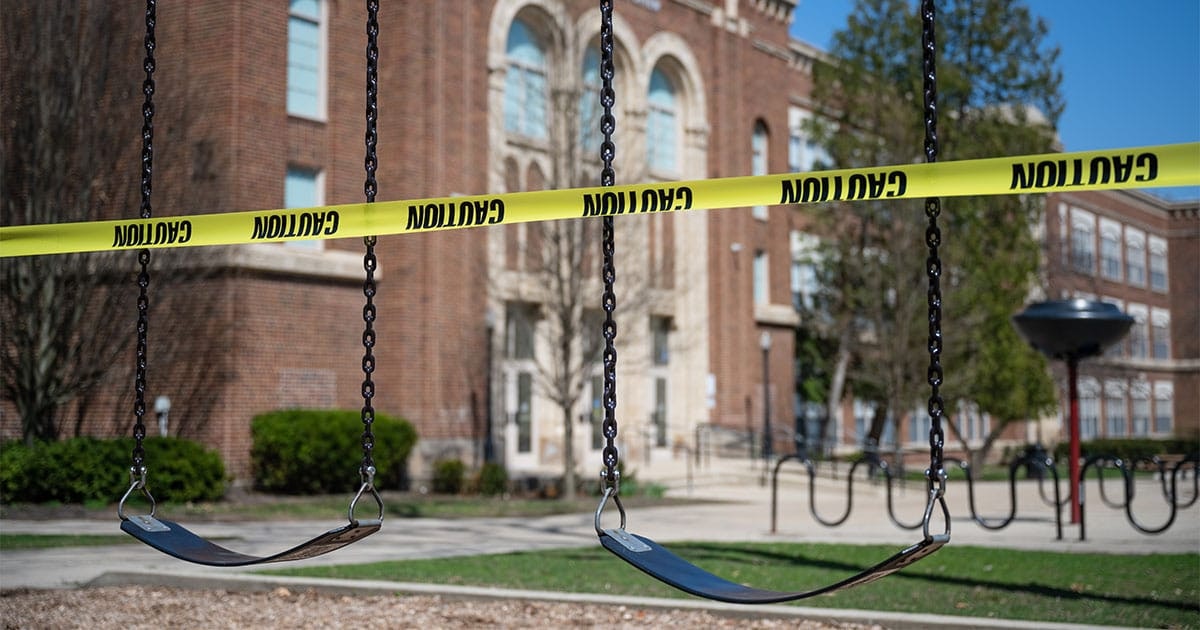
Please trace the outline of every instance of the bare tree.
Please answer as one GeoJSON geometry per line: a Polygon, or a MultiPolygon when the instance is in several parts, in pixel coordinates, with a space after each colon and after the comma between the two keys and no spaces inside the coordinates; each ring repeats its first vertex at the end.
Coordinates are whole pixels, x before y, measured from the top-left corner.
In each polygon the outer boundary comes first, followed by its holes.
{"type": "MultiPolygon", "coordinates": [[[[0,27],[0,79],[0,118],[3,122],[0,189],[0,223],[7,225],[40,224],[134,217],[138,206],[142,68],[141,12],[137,6],[93,0],[29,1],[6,7],[0,27]]],[[[90,430],[106,431],[123,426],[131,410],[134,316],[136,252],[118,251],[97,253],[0,259],[0,311],[3,400],[15,409],[25,441],[53,439],[90,430]],[[105,409],[112,423],[96,421],[105,409]]],[[[185,310],[195,318],[154,318],[154,364],[181,365],[194,340],[212,337],[179,334],[178,327],[204,326],[212,306],[198,301],[185,310]]],[[[155,289],[176,282],[194,282],[214,272],[195,255],[155,253],[155,270],[170,269],[170,274],[154,274],[155,289]]],[[[181,402],[194,402],[211,396],[211,382],[218,370],[185,370],[161,380],[181,383],[181,402]]],[[[203,200],[186,180],[169,185],[155,200],[155,209],[179,207],[182,199],[203,200]]],[[[159,137],[187,137],[192,130],[184,112],[156,119],[159,137]]],[[[200,423],[207,405],[189,403],[177,419],[200,423]]],[[[153,295],[151,315],[171,306],[168,298],[161,306],[153,295]]]]}
{"type": "MultiPolygon", "coordinates": [[[[107,1],[26,2],[6,9],[2,27],[4,88],[0,93],[0,119],[4,123],[2,160],[4,225],[80,221],[116,215],[129,207],[136,191],[134,170],[121,168],[135,160],[138,113],[136,102],[136,49],[120,37],[137,13],[107,1]]],[[[126,252],[3,259],[2,321],[4,398],[15,406],[25,441],[58,438],[69,402],[96,386],[128,341],[111,327],[127,320],[118,316],[131,294],[111,289],[120,261],[130,259],[126,252]]]]}

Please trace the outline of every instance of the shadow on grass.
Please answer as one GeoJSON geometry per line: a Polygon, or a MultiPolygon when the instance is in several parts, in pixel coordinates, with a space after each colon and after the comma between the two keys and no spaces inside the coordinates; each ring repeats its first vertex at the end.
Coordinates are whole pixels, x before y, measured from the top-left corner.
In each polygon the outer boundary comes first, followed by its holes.
{"type": "MultiPolygon", "coordinates": [[[[984,588],[1000,591],[1082,602],[1091,601],[1117,604],[1154,607],[1191,612],[1200,612],[1200,604],[1147,598],[1138,596],[1124,596],[1105,593],[1084,593],[1069,589],[1035,583],[1019,584],[976,578],[970,578],[948,575],[931,575],[918,572],[921,565],[916,564],[917,569],[909,569],[895,574],[890,579],[901,579],[934,583],[940,585],[951,584],[971,588],[984,588]]],[[[781,565],[789,564],[849,573],[858,573],[863,567],[849,563],[807,556],[781,553],[768,550],[732,549],[706,543],[682,543],[671,546],[672,550],[695,563],[714,562],[740,562],[744,563],[769,562],[781,565]]]]}

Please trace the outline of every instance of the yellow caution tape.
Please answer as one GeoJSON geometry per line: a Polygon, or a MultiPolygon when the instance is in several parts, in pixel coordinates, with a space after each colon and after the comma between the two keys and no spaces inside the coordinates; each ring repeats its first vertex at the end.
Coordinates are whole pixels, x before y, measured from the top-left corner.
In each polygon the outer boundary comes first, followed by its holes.
{"type": "Polygon", "coordinates": [[[387,235],[572,218],[771,205],[936,197],[994,195],[1200,185],[1200,142],[1149,147],[878,167],[619,186],[361,203],[306,208],[191,215],[161,218],[0,227],[0,257],[125,249],[204,246],[387,235]]]}

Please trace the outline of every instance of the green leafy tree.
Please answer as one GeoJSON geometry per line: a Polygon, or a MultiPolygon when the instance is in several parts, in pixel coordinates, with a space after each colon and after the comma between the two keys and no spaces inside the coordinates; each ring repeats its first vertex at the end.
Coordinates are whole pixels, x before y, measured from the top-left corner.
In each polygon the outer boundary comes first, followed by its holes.
{"type": "MultiPolygon", "coordinates": [[[[1054,392],[1042,360],[1013,331],[1008,318],[1020,309],[1036,279],[1040,249],[1035,233],[1045,201],[1037,196],[947,198],[942,201],[944,318],[947,409],[968,400],[993,417],[992,432],[972,459],[981,459],[1007,424],[1042,412],[1054,404],[1054,392]]],[[[1046,152],[1055,149],[1054,125],[1063,109],[1056,49],[1045,42],[1048,27],[1019,0],[949,0],[939,3],[938,54],[939,160],[952,160],[1046,152]]],[[[834,317],[853,322],[853,332],[842,337],[860,369],[850,378],[879,389],[882,402],[898,416],[923,397],[926,355],[924,215],[921,201],[844,204],[837,234],[853,236],[841,239],[834,317]]],[[[813,96],[821,112],[811,130],[827,150],[832,167],[854,167],[922,161],[924,126],[919,14],[908,0],[858,0],[845,29],[835,33],[830,63],[817,66],[813,96]]]]}

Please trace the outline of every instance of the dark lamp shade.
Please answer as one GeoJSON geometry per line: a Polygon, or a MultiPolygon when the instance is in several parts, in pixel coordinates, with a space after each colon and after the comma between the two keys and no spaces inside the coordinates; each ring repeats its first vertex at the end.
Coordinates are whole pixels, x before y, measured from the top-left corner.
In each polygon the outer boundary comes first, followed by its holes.
{"type": "Polygon", "coordinates": [[[1122,312],[1113,304],[1081,299],[1047,301],[1031,304],[1023,311],[1012,318],[1019,334],[1037,350],[1050,357],[1063,360],[1086,358],[1100,354],[1106,348],[1124,337],[1134,322],[1134,318],[1122,312]]]}

